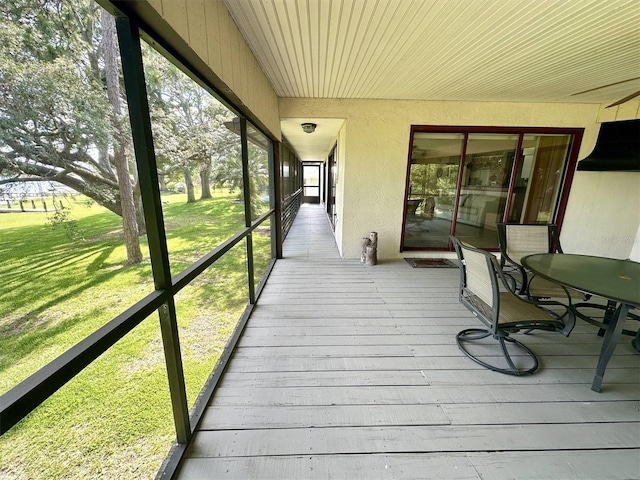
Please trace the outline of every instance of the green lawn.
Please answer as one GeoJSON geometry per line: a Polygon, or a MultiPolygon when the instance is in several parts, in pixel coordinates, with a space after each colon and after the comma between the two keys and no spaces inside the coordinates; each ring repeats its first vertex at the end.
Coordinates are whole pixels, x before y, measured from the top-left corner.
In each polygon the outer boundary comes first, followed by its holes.
{"type": "MultiPolygon", "coordinates": [[[[0,213],[0,393],[5,392],[152,291],[153,285],[145,237],[140,237],[145,259],[141,265],[127,266],[120,228],[120,218],[81,197],[65,199],[76,231],[83,239],[70,240],[63,228],[48,226],[46,213],[0,213]]],[[[174,439],[174,432],[157,314],[154,314],[0,439],[0,478],[153,478],[174,439]]],[[[176,300],[188,399],[191,406],[215,364],[247,301],[246,250],[243,242],[177,295],[176,300]]],[[[211,199],[186,205],[184,194],[162,197],[172,274],[176,274],[243,227],[243,207],[232,195],[220,192],[211,199]]],[[[256,262],[262,268],[270,257],[269,235],[253,235],[256,262]]]]}

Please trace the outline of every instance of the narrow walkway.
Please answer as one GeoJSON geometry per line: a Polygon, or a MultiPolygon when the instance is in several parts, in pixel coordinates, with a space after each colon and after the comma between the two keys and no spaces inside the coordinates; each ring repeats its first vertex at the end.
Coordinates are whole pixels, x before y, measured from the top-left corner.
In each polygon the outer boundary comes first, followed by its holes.
{"type": "Polygon", "coordinates": [[[283,256],[288,260],[293,259],[314,262],[321,262],[330,259],[340,259],[340,257],[330,225],[321,205],[302,204],[290,231],[283,245],[283,256]]]}
{"type": "Polygon", "coordinates": [[[278,261],[184,460],[178,478],[291,479],[621,479],[640,478],[640,358],[625,338],[610,363],[601,394],[589,390],[600,347],[595,327],[581,322],[569,338],[547,332],[528,335],[524,341],[537,353],[542,367],[534,376],[517,378],[488,371],[468,360],[456,347],[455,334],[464,328],[477,325],[475,319],[457,300],[458,269],[454,268],[411,268],[404,260],[382,262],[370,268],[355,260],[341,260],[322,207],[303,206],[285,243],[285,259],[278,261]]]}

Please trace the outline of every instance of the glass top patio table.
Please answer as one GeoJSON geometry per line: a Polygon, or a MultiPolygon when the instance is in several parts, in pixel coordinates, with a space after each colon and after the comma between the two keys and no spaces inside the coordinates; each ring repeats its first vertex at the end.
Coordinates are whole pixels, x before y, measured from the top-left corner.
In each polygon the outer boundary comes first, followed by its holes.
{"type": "Polygon", "coordinates": [[[640,264],[633,261],[583,255],[569,254],[535,254],[527,256],[522,259],[522,264],[534,273],[548,280],[591,294],[612,300],[618,303],[618,308],[606,331],[596,371],[592,385],[592,390],[599,391],[606,366],[614,351],[619,337],[622,331],[629,309],[635,307],[640,307],[640,264]]]}
{"type": "Polygon", "coordinates": [[[621,303],[626,303],[640,307],[640,263],[631,261],[583,255],[567,254],[533,254],[522,259],[524,266],[533,271],[540,276],[552,281],[595,295],[611,299],[621,303]]]}

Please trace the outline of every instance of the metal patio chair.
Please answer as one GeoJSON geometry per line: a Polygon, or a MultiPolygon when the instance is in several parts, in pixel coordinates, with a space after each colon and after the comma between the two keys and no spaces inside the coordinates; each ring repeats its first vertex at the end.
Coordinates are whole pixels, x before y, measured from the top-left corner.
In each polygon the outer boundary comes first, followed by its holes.
{"type": "MultiPolygon", "coordinates": [[[[592,296],[547,280],[534,275],[521,265],[521,260],[524,256],[536,253],[563,253],[556,224],[520,224],[498,223],[497,228],[499,246],[501,254],[500,263],[504,273],[510,281],[511,288],[519,294],[524,295],[534,300],[553,298],[560,299],[566,298],[577,317],[591,324],[599,327],[598,335],[602,337],[617,306],[616,302],[609,300],[606,305],[588,301],[592,296]],[[583,312],[596,310],[602,312],[602,316],[594,317],[583,312]]],[[[622,334],[640,337],[640,331],[624,329],[622,334]]],[[[626,318],[640,321],[640,316],[630,312],[626,318]]]]}
{"type": "Polygon", "coordinates": [[[496,257],[485,251],[478,249],[451,236],[460,264],[460,285],[459,300],[467,308],[484,324],[484,328],[469,328],[457,333],[456,340],[460,350],[472,360],[488,369],[507,374],[519,376],[531,374],[538,368],[538,361],[533,351],[521,342],[515,339],[510,335],[523,330],[527,333],[535,329],[558,332],[568,336],[575,325],[575,317],[571,308],[556,301],[535,301],[521,297],[512,291],[496,257]],[[496,348],[499,344],[499,356],[496,356],[496,348]]]}
{"type": "Polygon", "coordinates": [[[560,242],[556,224],[519,224],[497,223],[498,242],[501,254],[500,265],[511,284],[511,288],[519,294],[524,295],[532,299],[565,298],[570,305],[573,300],[586,300],[590,297],[583,293],[536,276],[521,265],[521,259],[527,255],[539,253],[563,253],[560,242]]]}

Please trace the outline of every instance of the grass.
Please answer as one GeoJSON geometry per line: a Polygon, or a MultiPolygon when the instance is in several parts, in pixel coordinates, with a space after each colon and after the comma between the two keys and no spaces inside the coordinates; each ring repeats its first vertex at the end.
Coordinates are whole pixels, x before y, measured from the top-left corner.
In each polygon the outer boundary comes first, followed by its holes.
{"type": "MultiPolygon", "coordinates": [[[[153,290],[153,282],[145,238],[141,238],[145,260],[142,264],[126,267],[126,256],[120,232],[120,217],[79,197],[66,199],[77,232],[81,232],[84,239],[71,241],[63,229],[47,226],[47,213],[13,213],[0,215],[0,391],[5,392],[153,290]]],[[[0,438],[0,478],[153,478],[175,438],[157,313],[146,320],[15,427],[0,438]]],[[[176,296],[176,304],[188,399],[191,406],[215,364],[248,300],[245,248],[242,242],[176,296]]],[[[243,227],[243,206],[235,201],[235,195],[216,193],[214,198],[187,205],[183,194],[162,197],[172,274],[176,274],[243,227]]],[[[269,235],[254,235],[254,256],[261,272],[270,256],[269,235]]]]}

